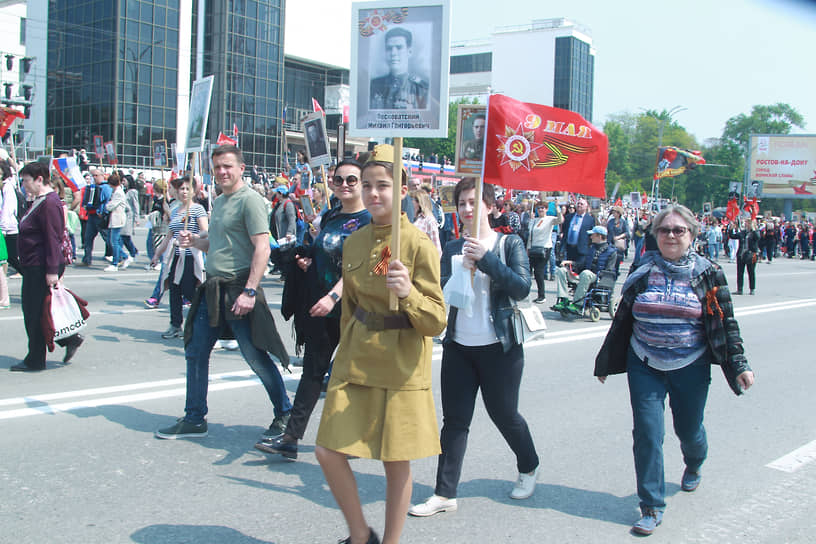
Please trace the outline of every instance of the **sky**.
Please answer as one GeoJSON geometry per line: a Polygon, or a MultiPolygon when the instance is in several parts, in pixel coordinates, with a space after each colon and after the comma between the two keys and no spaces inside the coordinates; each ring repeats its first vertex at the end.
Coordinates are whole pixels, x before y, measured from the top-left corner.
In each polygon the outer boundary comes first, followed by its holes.
{"type": "MultiPolygon", "coordinates": [[[[676,106],[687,108],[673,117],[701,142],[721,136],[726,120],[733,116],[750,112],[752,105],[786,102],[803,114],[806,127],[793,133],[816,133],[816,3],[799,0],[688,0],[681,2],[582,0],[559,2],[544,0],[517,0],[504,4],[490,0],[451,0],[451,41],[487,38],[495,27],[527,24],[533,20],[565,17],[589,28],[595,50],[594,124],[601,127],[610,114],[640,113],[642,109],[669,110],[676,106]]],[[[286,10],[285,53],[345,67],[350,63],[351,0],[288,0],[286,10]]]]}

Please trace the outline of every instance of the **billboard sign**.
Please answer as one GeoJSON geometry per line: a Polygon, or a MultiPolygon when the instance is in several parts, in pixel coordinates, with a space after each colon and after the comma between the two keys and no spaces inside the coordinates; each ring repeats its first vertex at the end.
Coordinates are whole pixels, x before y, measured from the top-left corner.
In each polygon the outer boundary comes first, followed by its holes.
{"type": "Polygon", "coordinates": [[[809,199],[816,199],[816,134],[811,135],[751,135],[746,170],[747,174],[745,196],[749,198],[756,196],[764,198],[809,199]]]}

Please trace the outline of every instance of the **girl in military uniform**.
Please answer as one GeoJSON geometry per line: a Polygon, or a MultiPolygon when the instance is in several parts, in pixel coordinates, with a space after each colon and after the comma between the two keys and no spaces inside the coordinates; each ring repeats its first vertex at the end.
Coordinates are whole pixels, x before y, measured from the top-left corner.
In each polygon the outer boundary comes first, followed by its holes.
{"type": "MultiPolygon", "coordinates": [[[[316,441],[316,456],[349,527],[350,535],[344,542],[357,544],[381,542],[364,518],[355,479],[346,457],[351,456],[383,460],[387,483],[386,516],[383,542],[396,544],[400,538],[411,496],[410,460],[436,455],[440,452],[437,423],[431,387],[432,337],[441,333],[446,323],[444,301],[440,285],[440,261],[436,249],[426,235],[410,223],[403,213],[400,224],[400,260],[391,259],[391,217],[393,201],[392,146],[382,145],[377,147],[361,172],[363,202],[371,215],[371,223],[349,236],[343,247],[343,290],[341,320],[341,336],[316,441]],[[389,311],[389,296],[392,292],[398,296],[398,311],[389,311]]],[[[407,176],[403,170],[402,197],[407,193],[407,176]]]]}

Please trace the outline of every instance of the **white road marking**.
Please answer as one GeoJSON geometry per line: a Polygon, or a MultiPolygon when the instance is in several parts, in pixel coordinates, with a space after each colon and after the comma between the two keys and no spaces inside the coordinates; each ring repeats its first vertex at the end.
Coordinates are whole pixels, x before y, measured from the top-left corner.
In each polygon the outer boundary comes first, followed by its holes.
{"type": "MultiPolygon", "coordinates": [[[[185,378],[173,379],[96,388],[5,399],[0,399],[0,406],[10,407],[24,405],[23,407],[0,411],[0,420],[78,410],[85,408],[144,401],[185,395],[186,391],[184,387],[175,387],[185,384],[185,378]],[[146,390],[144,389],[159,389],[155,391],[92,398],[96,396],[146,390]],[[49,405],[50,401],[69,399],[78,397],[80,400],[49,405]]],[[[601,324],[588,326],[579,330],[570,330],[547,333],[544,338],[525,344],[527,348],[593,339],[603,337],[608,330],[609,321],[601,324]]],[[[260,385],[260,381],[250,369],[210,375],[210,391],[226,390],[260,385]]],[[[801,299],[793,301],[758,305],[736,310],[737,317],[780,311],[816,305],[816,299],[801,299]]],[[[292,374],[283,374],[284,381],[297,381],[300,376],[300,370],[296,367],[292,374]]],[[[442,346],[434,344],[432,358],[436,361],[441,360],[442,346]]],[[[117,313],[134,313],[148,310],[135,309],[117,311],[117,313]]],[[[812,452],[808,454],[816,459],[816,441],[812,452]]]]}
{"type": "Polygon", "coordinates": [[[815,440],[767,464],[766,467],[790,473],[794,472],[803,466],[815,460],[816,460],[816,440],[815,440]]]}

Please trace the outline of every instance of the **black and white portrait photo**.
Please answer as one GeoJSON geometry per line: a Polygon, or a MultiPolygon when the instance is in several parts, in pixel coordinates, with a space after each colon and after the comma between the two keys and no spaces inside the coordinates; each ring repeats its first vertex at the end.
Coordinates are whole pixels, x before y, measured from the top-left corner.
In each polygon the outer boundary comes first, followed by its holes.
{"type": "Polygon", "coordinates": [[[321,112],[316,112],[309,115],[304,121],[304,128],[306,148],[310,166],[313,168],[321,166],[327,166],[331,163],[331,159],[328,142],[325,129],[323,116],[321,112]]]}
{"type": "Polygon", "coordinates": [[[354,136],[388,136],[445,137],[447,133],[447,114],[449,59],[449,3],[445,0],[416,0],[409,6],[397,6],[384,2],[354,3],[352,9],[352,24],[351,101],[353,113],[349,133],[354,136]]]}

